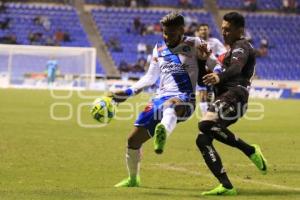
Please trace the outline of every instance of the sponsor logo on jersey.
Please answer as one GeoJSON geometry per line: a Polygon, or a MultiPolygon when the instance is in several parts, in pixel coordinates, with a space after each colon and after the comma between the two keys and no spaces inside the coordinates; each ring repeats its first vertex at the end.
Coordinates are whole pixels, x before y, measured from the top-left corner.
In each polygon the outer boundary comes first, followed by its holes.
{"type": "Polygon", "coordinates": [[[236,49],[235,49],[231,52],[234,53],[242,53],[243,54],[244,53],[244,49],[242,48],[238,48],[236,49]]]}

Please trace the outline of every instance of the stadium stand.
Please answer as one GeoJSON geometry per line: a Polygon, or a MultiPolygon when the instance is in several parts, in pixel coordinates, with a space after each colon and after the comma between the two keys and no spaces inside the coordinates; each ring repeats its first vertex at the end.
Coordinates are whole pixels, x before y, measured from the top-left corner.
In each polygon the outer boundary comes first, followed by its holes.
{"type": "MultiPolygon", "coordinates": [[[[168,12],[164,10],[146,9],[148,10],[142,9],[118,8],[102,8],[92,10],[93,17],[97,25],[98,29],[106,42],[107,43],[111,37],[116,38],[120,41],[123,51],[121,52],[116,52],[111,50],[110,52],[117,66],[122,62],[120,61],[125,61],[128,63],[135,63],[138,58],[137,46],[139,42],[142,42],[153,47],[156,42],[162,39],[161,33],[157,34],[148,34],[142,35],[131,30],[133,22],[135,18],[140,18],[140,20],[145,26],[152,25],[159,22],[160,18],[168,12]]],[[[204,22],[209,24],[212,28],[212,34],[216,37],[220,38],[220,34],[212,17],[210,13],[204,12],[183,12],[183,14],[191,19],[195,19],[199,22],[204,22]]]]}
{"type": "Polygon", "coordinates": [[[263,14],[247,14],[246,16],[247,26],[253,38],[253,42],[256,47],[258,47],[260,40],[264,37],[268,38],[269,43],[269,47],[267,56],[263,57],[257,59],[257,73],[258,77],[262,79],[285,80],[300,80],[300,59],[297,55],[300,50],[300,36],[298,33],[300,25],[300,16],[293,15],[285,16],[280,16],[275,14],[271,15],[263,14]]]}
{"type": "MultiPolygon", "coordinates": [[[[282,5],[282,0],[258,0],[257,3],[258,9],[265,10],[277,10],[281,9],[282,5]]],[[[243,9],[244,7],[244,1],[242,0],[225,0],[227,1],[221,0],[217,0],[218,7],[222,9],[233,9],[231,8],[238,9],[243,9]]]]}
{"type": "MultiPolygon", "coordinates": [[[[81,26],[77,12],[73,7],[64,5],[50,5],[11,3],[6,4],[5,11],[0,13],[0,21],[5,21],[6,19],[10,19],[9,25],[7,29],[0,29],[0,37],[4,37],[8,35],[14,35],[16,38],[16,43],[26,45],[34,44],[37,45],[47,45],[51,46],[55,45],[73,47],[90,47],[91,45],[87,38],[87,35],[84,30],[82,24],[81,26]],[[55,36],[57,32],[67,33],[68,36],[63,35],[60,42],[55,42],[55,36]],[[31,34],[39,35],[35,42],[31,42],[29,38],[31,34]],[[36,20],[41,19],[48,21],[46,24],[38,24],[36,20]]],[[[104,74],[105,72],[99,61],[97,61],[97,67],[96,72],[99,74],[104,74]]]]}
{"type": "MultiPolygon", "coordinates": [[[[300,16],[295,14],[287,15],[281,13],[282,5],[282,0],[261,0],[257,1],[259,13],[249,12],[245,13],[247,24],[247,29],[252,37],[253,44],[255,48],[259,49],[263,39],[268,40],[268,49],[263,56],[258,57],[257,62],[257,77],[261,79],[284,80],[300,80],[300,58],[296,56],[300,49],[300,36],[298,33],[300,25],[300,16]],[[273,10],[270,15],[269,10],[273,10]],[[263,13],[265,9],[267,13],[263,13]]],[[[149,3],[150,8],[145,9],[122,7],[100,7],[96,5],[91,11],[92,16],[99,32],[108,46],[109,52],[113,59],[117,67],[124,61],[130,64],[136,63],[139,57],[139,53],[137,47],[139,43],[143,43],[147,46],[153,46],[157,41],[161,40],[161,33],[141,33],[133,30],[133,26],[134,20],[138,18],[145,27],[157,25],[160,18],[171,10],[169,9],[159,9],[150,6],[174,7],[178,6],[179,1],[165,0],[167,1],[150,0],[149,3]],[[108,44],[113,41],[117,48],[111,48],[108,44]]],[[[3,22],[9,18],[9,28],[0,29],[0,37],[4,37],[9,34],[16,35],[16,43],[21,44],[30,44],[28,37],[31,32],[35,32],[42,33],[43,38],[51,38],[58,29],[70,33],[70,41],[64,41],[60,42],[60,46],[76,46],[87,47],[91,46],[83,27],[80,23],[77,11],[73,7],[60,4],[60,5],[8,3],[5,12],[0,12],[0,21],[3,22]],[[47,17],[51,23],[50,27],[48,31],[43,26],[35,24],[34,19],[39,16],[47,17]]],[[[221,39],[219,29],[216,24],[212,15],[207,12],[199,11],[185,10],[183,15],[188,16],[188,20],[196,20],[198,23],[203,22],[208,23],[212,28],[212,36],[221,39]]],[[[244,0],[225,0],[227,1],[216,0],[218,7],[222,9],[233,9],[244,10],[244,0]]],[[[204,0],[192,0],[193,8],[203,8],[203,4],[204,0]]],[[[85,0],[86,3],[93,4],[104,4],[105,0],[85,0]]],[[[104,74],[104,71],[98,61],[97,68],[97,73],[104,74]]],[[[299,6],[300,0],[297,0],[299,6]]]]}
{"type": "Polygon", "coordinates": [[[10,28],[1,32],[2,34],[11,33],[15,33],[17,37],[17,42],[21,44],[29,44],[28,36],[31,33],[37,32],[42,33],[43,37],[48,38],[52,38],[56,31],[60,29],[64,32],[70,33],[70,41],[63,41],[59,44],[62,46],[81,46],[86,47],[90,46],[87,36],[82,27],[75,9],[69,6],[58,5],[56,6],[51,5],[47,6],[47,5],[16,4],[7,4],[6,8],[6,12],[0,14],[0,19],[10,18],[11,20],[10,28]],[[33,20],[38,17],[43,17],[48,19],[50,23],[49,30],[46,30],[43,25],[37,25],[33,20]]]}
{"type": "MultiPolygon", "coordinates": [[[[176,7],[180,6],[180,1],[178,0],[152,0],[148,1],[144,1],[146,5],[147,3],[148,5],[149,6],[155,6],[172,7],[176,7]]],[[[192,0],[189,6],[192,8],[203,8],[203,0],[192,0]]],[[[103,4],[103,5],[108,1],[103,0],[85,0],[86,3],[93,4],[103,4]]],[[[118,2],[116,1],[110,1],[109,4],[116,4],[118,2]]],[[[119,4],[120,5],[125,4],[125,1],[124,1],[120,3],[119,4]]],[[[127,2],[130,3],[130,1],[127,2]]]]}

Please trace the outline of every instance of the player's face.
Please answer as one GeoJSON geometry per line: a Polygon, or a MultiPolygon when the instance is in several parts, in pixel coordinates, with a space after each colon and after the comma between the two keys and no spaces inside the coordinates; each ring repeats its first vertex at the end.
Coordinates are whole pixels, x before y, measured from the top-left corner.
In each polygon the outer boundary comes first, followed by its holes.
{"type": "Polygon", "coordinates": [[[225,44],[231,45],[232,44],[241,37],[241,28],[237,28],[233,25],[231,24],[227,21],[223,20],[222,25],[222,32],[223,38],[225,42],[225,44]]]}
{"type": "Polygon", "coordinates": [[[184,28],[182,26],[176,27],[177,26],[165,27],[164,25],[163,30],[163,37],[165,42],[167,46],[172,47],[176,47],[180,42],[182,38],[184,32],[184,28]]]}
{"type": "Polygon", "coordinates": [[[202,39],[207,40],[209,36],[210,32],[209,27],[207,26],[201,26],[196,32],[196,36],[201,38],[202,39]]]}

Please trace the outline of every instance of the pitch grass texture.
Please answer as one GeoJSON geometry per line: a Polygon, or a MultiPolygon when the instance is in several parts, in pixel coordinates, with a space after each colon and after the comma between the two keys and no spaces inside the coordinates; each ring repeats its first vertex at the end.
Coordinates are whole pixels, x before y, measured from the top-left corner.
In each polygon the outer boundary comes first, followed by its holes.
{"type": "MultiPolygon", "coordinates": [[[[135,116],[125,121],[113,120],[108,126],[101,128],[85,128],[78,125],[77,108],[80,103],[90,103],[93,99],[81,99],[75,91],[70,99],[53,99],[48,91],[14,90],[0,90],[0,200],[7,200],[67,200],[71,199],[104,200],[134,199],[147,200],[172,200],[207,199],[199,193],[219,185],[208,170],[195,144],[197,133],[197,120],[195,116],[187,122],[179,124],[167,142],[164,154],[157,156],[153,150],[152,140],[144,144],[141,174],[142,188],[112,188],[115,184],[127,176],[124,153],[126,146],[127,136],[132,129],[135,116]],[[50,105],[57,103],[70,103],[73,109],[73,115],[70,120],[57,121],[50,118],[50,105]]],[[[215,142],[216,148],[219,152],[228,174],[240,195],[236,197],[221,197],[228,199],[239,199],[284,200],[300,199],[300,105],[300,101],[288,100],[250,100],[263,104],[265,109],[263,120],[256,121],[242,120],[230,128],[239,136],[250,143],[260,144],[269,164],[269,175],[261,175],[249,159],[237,150],[215,142]]],[[[83,106],[80,120],[86,124],[97,124],[91,119],[88,106],[83,106]]],[[[62,106],[57,106],[54,110],[55,117],[63,117],[69,114],[69,108],[62,106]]],[[[137,96],[129,100],[129,103],[146,102],[148,97],[137,96]]],[[[95,92],[85,92],[84,95],[102,95],[95,92]]],[[[68,92],[60,91],[55,95],[67,95],[68,92]]],[[[120,105],[119,109],[127,109],[125,105],[120,105]]],[[[220,197],[209,197],[209,199],[220,199],[220,197]]],[[[129,112],[120,116],[130,116],[129,112]]]]}

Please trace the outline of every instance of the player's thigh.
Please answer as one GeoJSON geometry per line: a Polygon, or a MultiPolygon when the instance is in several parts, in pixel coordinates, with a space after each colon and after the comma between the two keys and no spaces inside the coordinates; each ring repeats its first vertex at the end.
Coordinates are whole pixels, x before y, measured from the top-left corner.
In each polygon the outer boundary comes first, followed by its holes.
{"type": "Polygon", "coordinates": [[[130,148],[137,149],[141,147],[143,143],[144,143],[151,138],[149,134],[147,129],[143,127],[135,127],[132,131],[128,138],[128,147],[130,148]]]}
{"type": "Polygon", "coordinates": [[[216,98],[216,100],[210,105],[209,106],[207,114],[206,114],[202,120],[209,120],[218,122],[220,125],[226,127],[236,122],[243,114],[245,112],[240,110],[240,106],[241,104],[243,108],[244,106],[242,105],[245,105],[246,101],[241,101],[241,99],[237,94],[235,91],[229,91],[216,98]]]}
{"type": "Polygon", "coordinates": [[[174,107],[177,117],[184,117],[187,113],[192,113],[195,107],[195,103],[191,102],[186,102],[181,99],[177,97],[173,97],[169,99],[163,104],[164,108],[170,107],[174,107]]]}
{"type": "Polygon", "coordinates": [[[212,121],[217,122],[219,120],[219,116],[217,112],[208,111],[208,113],[207,111],[203,117],[202,117],[201,121],[212,121]]]}
{"type": "Polygon", "coordinates": [[[182,106],[184,103],[180,98],[176,97],[173,97],[169,99],[165,102],[164,101],[163,108],[174,107],[175,109],[176,115],[178,116],[182,116],[184,114],[185,110],[186,109],[182,106]]]}

